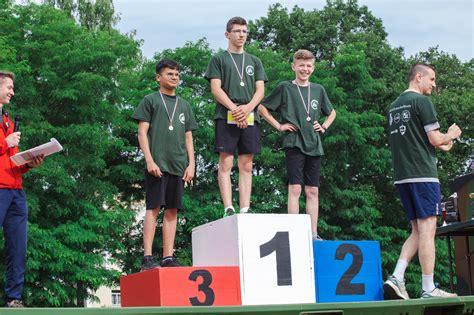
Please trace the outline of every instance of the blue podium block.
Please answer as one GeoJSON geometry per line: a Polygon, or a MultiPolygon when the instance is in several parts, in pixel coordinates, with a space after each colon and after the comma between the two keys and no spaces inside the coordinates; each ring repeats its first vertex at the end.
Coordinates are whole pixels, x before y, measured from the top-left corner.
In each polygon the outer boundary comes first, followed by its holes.
{"type": "Polygon", "coordinates": [[[383,300],[383,294],[380,249],[379,241],[314,241],[313,243],[316,296],[316,302],[342,302],[365,301],[383,300]]]}

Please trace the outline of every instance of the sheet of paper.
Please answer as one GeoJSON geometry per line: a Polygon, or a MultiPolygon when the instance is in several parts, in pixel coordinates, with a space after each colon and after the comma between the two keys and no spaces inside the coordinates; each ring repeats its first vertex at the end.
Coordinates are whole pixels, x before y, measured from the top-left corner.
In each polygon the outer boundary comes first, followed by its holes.
{"type": "MultiPolygon", "coordinates": [[[[248,126],[253,126],[255,121],[255,119],[254,112],[251,112],[247,117],[247,122],[248,126]]],[[[231,111],[228,111],[227,116],[227,123],[230,124],[237,124],[237,122],[234,118],[231,111]]]]}
{"type": "Polygon", "coordinates": [[[32,161],[34,157],[41,155],[47,156],[58,152],[62,150],[63,148],[59,142],[55,138],[51,138],[49,142],[25,151],[20,152],[9,158],[18,166],[23,165],[32,161]]]}

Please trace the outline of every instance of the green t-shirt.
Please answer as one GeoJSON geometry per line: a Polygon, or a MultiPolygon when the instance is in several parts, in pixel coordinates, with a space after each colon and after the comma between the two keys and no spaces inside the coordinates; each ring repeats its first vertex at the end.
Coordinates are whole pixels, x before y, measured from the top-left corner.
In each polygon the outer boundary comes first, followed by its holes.
{"type": "MultiPolygon", "coordinates": [[[[228,51],[221,51],[212,57],[209,63],[205,76],[209,81],[212,79],[220,79],[222,88],[231,100],[236,104],[246,104],[250,102],[254,95],[256,90],[256,81],[262,81],[266,82],[267,78],[261,61],[256,57],[245,52],[241,54],[232,53],[235,63],[235,65],[228,51]],[[243,57],[245,53],[245,60],[243,75],[244,86],[240,85],[241,81],[240,74],[241,74],[243,57]]],[[[215,112],[214,119],[227,119],[227,115],[228,109],[221,104],[217,103],[215,112]]],[[[256,121],[260,121],[257,113],[255,109],[256,121]]]]}
{"type": "MultiPolygon", "coordinates": [[[[182,176],[188,164],[188,157],[185,145],[185,132],[192,131],[198,128],[195,118],[189,103],[179,96],[175,113],[172,122],[173,130],[169,130],[170,121],[159,92],[155,92],[144,97],[136,109],[132,117],[133,119],[150,123],[150,127],[148,131],[148,138],[151,154],[155,163],[159,166],[162,172],[166,172],[173,175],[182,176]]],[[[176,96],[170,96],[163,94],[170,117],[173,111],[176,100],[176,96]]]]}
{"type": "Polygon", "coordinates": [[[427,134],[428,131],[439,129],[439,125],[434,107],[429,98],[413,91],[405,91],[390,105],[388,113],[389,133],[389,140],[391,148],[395,183],[420,182],[438,182],[435,148],[430,143],[427,134]]]}
{"type": "Polygon", "coordinates": [[[300,87],[301,95],[300,95],[297,85],[289,81],[283,81],[263,100],[262,104],[271,111],[280,112],[283,123],[290,123],[297,127],[298,132],[285,132],[283,143],[283,148],[291,148],[295,147],[300,149],[302,153],[311,156],[320,156],[324,155],[322,144],[319,132],[315,131],[313,127],[314,121],[319,120],[321,116],[328,116],[332,112],[333,108],[324,88],[320,85],[315,83],[310,83],[309,87],[300,87]],[[308,99],[308,88],[310,88],[310,103],[309,112],[311,120],[307,121],[308,114],[301,98],[302,94],[306,106],[308,99]]]}

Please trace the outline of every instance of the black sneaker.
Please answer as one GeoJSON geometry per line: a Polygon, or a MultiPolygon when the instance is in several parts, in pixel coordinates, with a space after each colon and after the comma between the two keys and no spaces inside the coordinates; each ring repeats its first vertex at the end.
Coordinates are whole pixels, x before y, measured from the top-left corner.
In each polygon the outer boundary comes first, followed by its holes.
{"type": "Polygon", "coordinates": [[[22,300],[14,299],[15,300],[11,300],[6,303],[6,307],[11,308],[23,308],[25,307],[22,300]]]}
{"type": "Polygon", "coordinates": [[[142,261],[141,270],[142,271],[148,270],[160,267],[160,264],[154,261],[154,257],[151,255],[146,255],[148,256],[144,256],[142,261]]]}
{"type": "Polygon", "coordinates": [[[235,213],[235,209],[232,207],[227,207],[224,211],[223,218],[234,215],[235,213]]]}
{"type": "Polygon", "coordinates": [[[162,268],[163,267],[181,267],[181,266],[178,261],[177,261],[175,257],[171,256],[167,256],[162,259],[160,264],[162,268]]]}

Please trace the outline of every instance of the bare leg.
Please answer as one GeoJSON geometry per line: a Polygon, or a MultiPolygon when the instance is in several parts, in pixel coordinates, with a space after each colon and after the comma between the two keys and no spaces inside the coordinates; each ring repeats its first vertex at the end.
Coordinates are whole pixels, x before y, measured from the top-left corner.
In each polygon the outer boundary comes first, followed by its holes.
{"type": "Polygon", "coordinates": [[[305,186],[306,202],[306,212],[310,215],[312,232],[317,233],[318,216],[319,210],[319,189],[318,187],[310,186],[305,186]]]}
{"type": "Polygon", "coordinates": [[[167,209],[164,212],[162,232],[163,236],[163,257],[171,256],[173,255],[175,235],[176,234],[177,216],[177,208],[167,209]]]}
{"type": "Polygon", "coordinates": [[[436,216],[426,218],[417,220],[419,234],[418,253],[420,263],[423,275],[431,275],[434,273],[435,255],[435,244],[436,222],[436,216]]]}
{"type": "Polygon", "coordinates": [[[157,208],[153,209],[150,209],[146,211],[144,221],[143,241],[144,247],[144,256],[152,255],[152,247],[155,234],[157,215],[158,217],[159,209],[157,208]]]}
{"type": "Polygon", "coordinates": [[[231,179],[230,177],[233,164],[233,154],[226,153],[222,151],[219,156],[218,180],[219,187],[221,195],[222,200],[225,208],[232,206],[232,190],[231,179]]]}
{"type": "Polygon", "coordinates": [[[239,203],[240,209],[246,207],[250,207],[250,201],[252,186],[252,171],[253,163],[252,165],[253,158],[253,154],[243,154],[238,156],[239,180],[239,203]]]}
{"type": "Polygon", "coordinates": [[[301,185],[298,184],[296,185],[289,184],[291,185],[288,185],[288,213],[291,214],[298,214],[299,212],[299,198],[301,194],[301,185]]]}
{"type": "Polygon", "coordinates": [[[408,262],[410,262],[414,256],[415,256],[418,251],[420,239],[419,238],[418,224],[416,220],[412,220],[411,222],[410,220],[412,227],[412,231],[410,235],[406,240],[402,248],[399,258],[408,262]]]}

